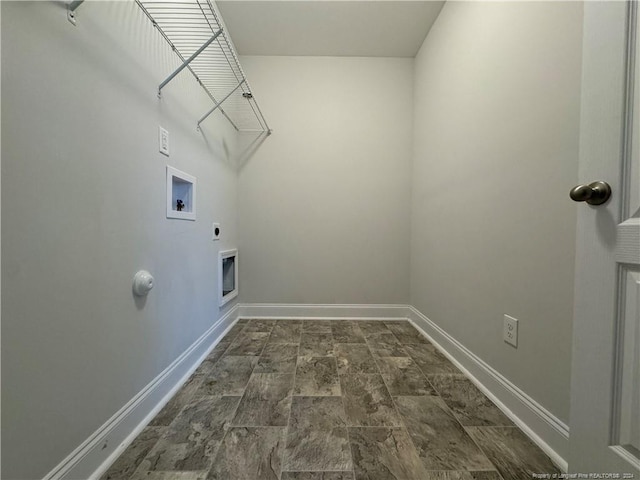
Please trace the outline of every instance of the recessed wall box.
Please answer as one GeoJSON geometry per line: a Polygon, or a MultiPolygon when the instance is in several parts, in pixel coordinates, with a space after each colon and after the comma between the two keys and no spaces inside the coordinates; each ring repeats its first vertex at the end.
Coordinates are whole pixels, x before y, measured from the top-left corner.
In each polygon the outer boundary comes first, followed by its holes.
{"type": "Polygon", "coordinates": [[[190,220],[196,220],[196,178],[167,165],[167,195],[166,214],[167,218],[172,218],[190,220]]]}
{"type": "Polygon", "coordinates": [[[238,295],[238,249],[219,251],[218,279],[219,301],[220,308],[238,295]]]}

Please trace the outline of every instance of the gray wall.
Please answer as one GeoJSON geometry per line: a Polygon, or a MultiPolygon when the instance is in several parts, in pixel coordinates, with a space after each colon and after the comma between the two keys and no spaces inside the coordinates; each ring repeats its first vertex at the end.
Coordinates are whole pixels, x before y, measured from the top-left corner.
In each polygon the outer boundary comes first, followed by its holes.
{"type": "Polygon", "coordinates": [[[274,131],[257,152],[239,171],[240,295],[243,302],[293,303],[406,303],[408,299],[409,263],[409,197],[412,126],[412,59],[337,57],[256,57],[243,57],[241,61],[274,131]]]}
{"type": "Polygon", "coordinates": [[[156,86],[178,62],[133,2],[86,2],[80,7],[78,27],[68,24],[63,2],[1,2],[2,16],[2,402],[3,478],[38,478],[44,475],[177,357],[218,318],[215,263],[218,250],[240,245],[240,296],[244,302],[337,303],[411,303],[559,417],[568,419],[573,273],[576,207],[566,197],[577,178],[577,160],[582,8],[579,3],[447,3],[416,59],[245,57],[242,63],[275,133],[241,167],[238,182],[230,155],[236,142],[227,123],[218,116],[208,121],[201,135],[193,127],[208,100],[186,72],[168,86],[161,102],[156,96],[156,86]],[[198,177],[198,221],[165,220],[165,167],[167,163],[198,177]],[[143,306],[131,297],[131,277],[140,268],[147,268],[156,276],[156,286],[143,306]],[[505,312],[520,319],[520,347],[515,350],[501,342],[502,316],[505,312]],[[157,124],[170,130],[172,154],[169,160],[157,152],[157,124]],[[223,241],[210,241],[211,221],[222,222],[223,241]]]}
{"type": "Polygon", "coordinates": [[[40,479],[181,354],[219,318],[216,290],[217,249],[236,246],[237,175],[226,153],[233,148],[234,138],[226,121],[217,116],[207,121],[203,134],[196,132],[195,122],[211,103],[187,72],[166,87],[162,101],[155,96],[158,83],[179,64],[177,59],[134,2],[86,2],[78,9],[78,27],[67,22],[65,2],[1,2],[2,14],[2,283],[2,478],[40,479]],[[165,219],[165,167],[167,163],[198,177],[197,222],[165,219]],[[140,268],[150,269],[157,281],[144,306],[135,302],[131,292],[132,275],[140,268]],[[170,130],[171,158],[158,153],[158,124],[170,130]],[[210,229],[214,219],[223,225],[223,241],[212,243],[210,229]]]}
{"type": "Polygon", "coordinates": [[[577,2],[447,2],[415,60],[414,158],[412,195],[411,304],[561,419],[568,422],[576,209],[567,192],[577,181],[582,18],[582,5],[577,2]],[[520,319],[519,346],[517,350],[502,342],[502,329],[504,313],[520,319]]]}

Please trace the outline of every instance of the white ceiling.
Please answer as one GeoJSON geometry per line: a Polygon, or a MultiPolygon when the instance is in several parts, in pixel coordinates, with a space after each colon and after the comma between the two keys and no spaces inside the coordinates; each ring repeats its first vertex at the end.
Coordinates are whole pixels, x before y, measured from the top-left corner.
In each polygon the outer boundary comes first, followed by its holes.
{"type": "Polygon", "coordinates": [[[375,0],[370,1],[287,0],[283,1],[259,0],[217,0],[217,4],[239,55],[357,56],[392,57],[414,57],[443,6],[444,1],[404,1],[400,0],[384,1],[375,0]]]}

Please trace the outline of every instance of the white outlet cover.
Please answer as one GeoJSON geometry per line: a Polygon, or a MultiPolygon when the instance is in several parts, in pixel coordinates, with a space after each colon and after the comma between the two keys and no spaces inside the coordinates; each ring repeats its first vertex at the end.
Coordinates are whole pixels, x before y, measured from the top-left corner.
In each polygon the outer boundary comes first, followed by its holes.
{"type": "Polygon", "coordinates": [[[505,314],[504,316],[503,331],[503,338],[505,342],[517,348],[518,342],[518,320],[510,316],[505,314]]]}
{"type": "Polygon", "coordinates": [[[159,133],[158,139],[159,141],[159,152],[169,157],[169,134],[167,130],[160,126],[158,131],[159,133]]]}
{"type": "Polygon", "coordinates": [[[219,240],[221,235],[220,224],[218,223],[213,223],[212,228],[212,240],[215,241],[219,240]],[[216,230],[217,228],[217,232],[216,234],[216,230]]]}

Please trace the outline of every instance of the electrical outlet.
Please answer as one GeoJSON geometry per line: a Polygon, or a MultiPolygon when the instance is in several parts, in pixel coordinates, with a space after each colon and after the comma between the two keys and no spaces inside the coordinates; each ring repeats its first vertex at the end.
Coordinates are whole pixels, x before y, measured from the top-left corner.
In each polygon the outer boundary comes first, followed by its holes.
{"type": "Polygon", "coordinates": [[[518,320],[510,316],[505,314],[504,316],[503,333],[503,338],[506,343],[508,343],[517,348],[518,340],[518,320]]]}
{"type": "Polygon", "coordinates": [[[169,156],[169,135],[168,131],[160,126],[159,127],[159,149],[160,153],[165,154],[163,155],[169,156]]]}
{"type": "Polygon", "coordinates": [[[220,225],[219,223],[213,223],[212,228],[212,240],[215,241],[220,239],[221,232],[220,225]]]}

